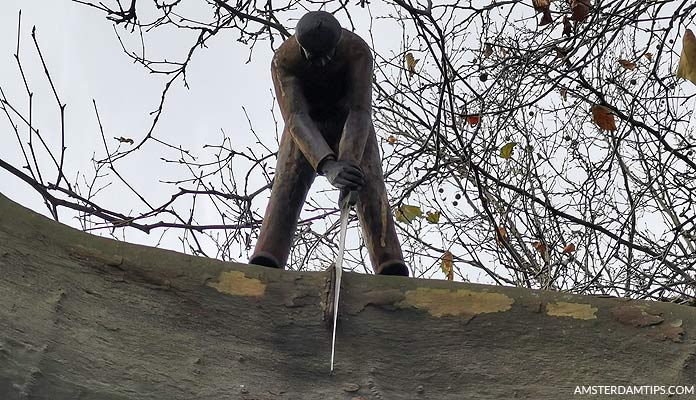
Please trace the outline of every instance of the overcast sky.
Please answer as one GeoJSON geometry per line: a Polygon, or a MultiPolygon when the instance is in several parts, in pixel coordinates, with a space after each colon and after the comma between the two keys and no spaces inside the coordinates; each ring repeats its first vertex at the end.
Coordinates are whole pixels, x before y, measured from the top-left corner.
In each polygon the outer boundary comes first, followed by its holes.
{"type": "MultiPolygon", "coordinates": [[[[103,158],[105,153],[92,101],[96,101],[111,151],[117,144],[113,137],[133,138],[137,143],[149,129],[152,119],[148,112],[155,110],[165,81],[163,77],[149,74],[141,65],[135,64],[122,51],[112,24],[101,11],[66,0],[2,0],[0,17],[0,86],[11,103],[27,116],[28,99],[14,55],[16,50],[18,13],[21,8],[20,55],[30,89],[34,93],[33,121],[56,155],[60,147],[59,114],[57,104],[44,75],[31,36],[32,27],[36,26],[37,38],[62,103],[66,103],[66,175],[71,182],[82,181],[76,174],[85,172],[89,180],[93,174],[92,157],[103,158]]],[[[180,145],[198,155],[205,155],[204,144],[220,144],[223,129],[237,147],[254,146],[255,138],[251,133],[243,107],[249,116],[257,133],[272,150],[276,149],[276,128],[270,110],[275,107],[269,70],[272,51],[266,43],[257,44],[250,64],[248,47],[235,41],[234,35],[219,35],[209,42],[209,48],[197,52],[187,70],[188,90],[178,81],[168,95],[163,114],[154,134],[169,143],[180,145]]],[[[118,165],[119,171],[134,188],[154,204],[166,201],[175,189],[157,181],[185,177],[185,171],[160,161],[161,156],[177,158],[177,153],[150,143],[118,165]]],[[[167,29],[161,34],[150,35],[147,50],[148,57],[180,61],[196,37],[167,29]]],[[[39,195],[23,182],[0,169],[0,192],[19,203],[48,215],[39,195]]],[[[97,203],[107,208],[125,213],[143,211],[144,205],[117,182],[101,193],[97,203]]],[[[14,134],[4,114],[0,120],[1,137],[0,158],[16,166],[25,165],[14,134]]],[[[155,244],[160,239],[158,234],[148,236],[134,230],[127,230],[125,240],[138,243],[155,244]]],[[[369,23],[380,23],[369,18],[368,10],[358,10],[353,14],[355,22],[365,30],[369,23]]],[[[401,38],[382,35],[375,39],[377,46],[396,49],[401,38]]],[[[182,250],[175,235],[169,235],[161,244],[165,247],[182,250]]],[[[318,179],[313,188],[315,192],[331,188],[323,179],[318,179]]],[[[138,49],[137,35],[126,36],[126,44],[138,49]]],[[[200,208],[198,216],[203,220],[207,211],[212,219],[216,210],[200,208]]],[[[210,12],[211,7],[197,2],[200,12],[210,12]]],[[[39,156],[46,170],[51,170],[48,158],[39,156]]],[[[263,213],[265,198],[256,207],[263,213]]],[[[76,221],[62,220],[76,227],[76,221]]],[[[20,131],[26,133],[26,127],[20,124],[20,131]]]]}
{"type": "MultiPolygon", "coordinates": [[[[135,64],[122,52],[111,23],[99,11],[66,0],[50,1],[4,0],[0,17],[0,84],[9,100],[24,112],[28,111],[27,98],[14,57],[16,46],[18,11],[22,9],[21,44],[20,54],[34,98],[34,121],[52,149],[60,149],[59,114],[55,101],[41,69],[31,37],[32,26],[36,26],[37,37],[62,102],[66,103],[67,175],[73,183],[78,172],[92,173],[91,159],[94,151],[100,159],[105,153],[92,102],[96,101],[110,146],[118,144],[111,138],[123,136],[139,140],[148,131],[151,121],[149,112],[155,109],[161,94],[163,78],[149,74],[139,65],[135,64]]],[[[233,138],[238,146],[251,145],[254,140],[242,109],[244,105],[259,132],[273,140],[275,128],[269,119],[272,102],[269,68],[271,53],[267,46],[259,46],[254,55],[254,63],[244,64],[249,52],[246,47],[233,41],[211,41],[211,48],[198,54],[189,67],[188,79],[190,91],[177,82],[169,95],[163,116],[155,132],[156,136],[171,143],[181,144],[199,154],[204,144],[221,142],[221,128],[233,138]]],[[[149,200],[156,203],[170,197],[173,188],[156,182],[182,176],[180,172],[163,165],[159,158],[164,155],[161,149],[147,144],[144,150],[136,153],[125,163],[120,164],[121,172],[131,184],[149,200]]],[[[14,200],[41,212],[46,213],[38,195],[22,182],[2,170],[0,174],[0,191],[14,200]]],[[[166,37],[153,41],[147,52],[154,56],[161,55],[174,59],[189,47],[192,38],[169,33],[166,37]]],[[[115,185],[101,196],[101,203],[107,207],[127,213],[131,209],[141,210],[143,206],[129,196],[123,196],[124,189],[115,185]]],[[[0,149],[0,157],[16,166],[25,164],[5,116],[0,121],[3,145],[0,149]]],[[[158,238],[147,238],[135,232],[129,232],[128,240],[150,243],[158,238]]]]}
{"type": "MultiPolygon", "coordinates": [[[[146,134],[152,121],[150,111],[156,110],[166,78],[150,74],[124,54],[114,32],[113,23],[107,20],[103,12],[66,0],[2,0],[0,7],[0,86],[10,102],[25,116],[28,111],[28,98],[14,55],[16,50],[18,13],[21,8],[20,55],[30,89],[34,94],[32,120],[56,155],[60,147],[59,114],[57,105],[43,72],[30,33],[35,25],[37,37],[61,101],[66,104],[66,174],[71,183],[82,181],[77,172],[93,176],[92,157],[103,158],[105,153],[92,102],[96,101],[111,151],[118,143],[112,137],[133,138],[137,143],[146,134]]],[[[230,137],[237,148],[256,145],[244,112],[244,107],[256,131],[269,148],[276,150],[276,128],[270,110],[275,107],[269,70],[272,51],[266,43],[257,44],[250,64],[248,47],[235,41],[234,34],[222,34],[208,42],[209,48],[198,51],[189,65],[187,77],[190,89],[184,88],[178,80],[168,95],[163,114],[153,135],[169,143],[180,145],[204,159],[212,154],[204,145],[221,143],[221,129],[230,137]]],[[[188,176],[181,167],[163,163],[159,157],[177,158],[177,153],[149,141],[143,149],[119,164],[119,171],[132,186],[154,204],[165,202],[175,191],[173,187],[158,182],[188,176]]],[[[399,52],[401,37],[393,34],[393,20],[370,19],[369,10],[355,7],[353,15],[359,33],[382,54],[399,52]],[[374,23],[374,42],[367,37],[367,28],[374,23]]],[[[164,29],[148,36],[147,55],[152,58],[182,59],[195,39],[195,33],[164,29]]],[[[0,193],[43,214],[48,215],[39,195],[22,181],[0,169],[0,193]]],[[[116,182],[101,193],[98,203],[106,208],[128,214],[137,214],[145,209],[144,205],[121,184],[116,182]]],[[[16,166],[24,165],[23,156],[18,150],[17,140],[4,114],[0,119],[0,158],[16,166]]],[[[134,230],[127,230],[125,239],[134,243],[157,244],[160,231],[149,236],[134,230]]],[[[216,222],[216,210],[199,207],[197,216],[201,221],[216,222]]],[[[175,232],[160,243],[163,247],[182,250],[175,232]]],[[[211,8],[203,2],[183,2],[194,12],[209,13],[211,8]]],[[[331,189],[321,177],[314,183],[313,192],[331,189]]],[[[138,48],[137,36],[125,34],[126,45],[138,48]]],[[[53,171],[46,156],[38,155],[44,170],[53,171]]],[[[262,214],[265,207],[264,198],[253,204],[262,214]]],[[[144,9],[140,15],[147,21],[147,6],[152,2],[141,2],[144,9]]],[[[250,190],[262,185],[264,181],[253,181],[250,190]]],[[[372,7],[385,7],[384,2],[373,2],[372,7]]],[[[77,222],[64,218],[62,222],[77,226],[77,222]]],[[[349,26],[341,14],[337,16],[345,26],[349,26]]],[[[295,22],[283,21],[289,27],[295,22]]],[[[26,126],[19,124],[25,135],[26,126]]]]}

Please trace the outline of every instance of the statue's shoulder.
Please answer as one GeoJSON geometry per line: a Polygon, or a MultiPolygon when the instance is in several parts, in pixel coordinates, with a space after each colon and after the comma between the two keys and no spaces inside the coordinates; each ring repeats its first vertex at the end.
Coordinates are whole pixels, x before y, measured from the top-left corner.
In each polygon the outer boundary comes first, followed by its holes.
{"type": "Polygon", "coordinates": [[[359,35],[344,28],[343,29],[341,39],[339,43],[339,47],[341,47],[350,54],[355,56],[363,54],[371,56],[372,54],[371,48],[369,46],[359,35]]]}
{"type": "Polygon", "coordinates": [[[272,68],[279,68],[287,70],[294,70],[296,65],[301,61],[301,51],[294,35],[284,41],[275,52],[272,62],[272,68]]]}

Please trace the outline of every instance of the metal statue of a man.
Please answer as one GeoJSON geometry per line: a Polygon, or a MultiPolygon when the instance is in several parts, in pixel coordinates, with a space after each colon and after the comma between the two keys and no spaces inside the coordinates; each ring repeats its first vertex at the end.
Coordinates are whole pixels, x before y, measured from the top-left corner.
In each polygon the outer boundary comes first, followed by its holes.
{"type": "Polygon", "coordinates": [[[386,193],[377,141],[371,117],[371,97],[373,70],[373,59],[370,48],[358,35],[342,28],[334,16],[321,10],[305,14],[297,24],[295,34],[284,42],[276,52],[272,62],[271,71],[277,98],[285,124],[278,153],[275,177],[257,244],[249,263],[282,269],[287,261],[298,219],[308,191],[316,175],[322,175],[345,196],[350,191],[357,191],[358,197],[356,208],[373,268],[377,274],[408,276],[409,271],[404,261],[386,193]]]}

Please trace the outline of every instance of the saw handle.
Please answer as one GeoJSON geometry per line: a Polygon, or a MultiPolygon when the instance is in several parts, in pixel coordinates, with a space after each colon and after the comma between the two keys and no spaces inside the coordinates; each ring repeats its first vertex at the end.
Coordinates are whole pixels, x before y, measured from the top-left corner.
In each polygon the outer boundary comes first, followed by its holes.
{"type": "Polygon", "coordinates": [[[341,193],[339,197],[339,208],[342,209],[347,206],[350,207],[354,206],[357,203],[358,199],[358,191],[356,190],[350,190],[346,195],[344,191],[341,191],[341,193]]]}

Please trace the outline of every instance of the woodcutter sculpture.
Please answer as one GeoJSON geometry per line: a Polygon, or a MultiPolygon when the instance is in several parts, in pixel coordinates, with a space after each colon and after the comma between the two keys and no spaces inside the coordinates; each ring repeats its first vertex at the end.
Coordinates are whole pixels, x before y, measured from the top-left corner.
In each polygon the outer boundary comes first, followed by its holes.
{"type": "Polygon", "coordinates": [[[371,90],[373,71],[373,60],[369,46],[357,35],[342,28],[337,20],[326,11],[308,12],[298,23],[295,34],[284,42],[275,54],[271,69],[277,98],[285,124],[279,148],[275,177],[269,202],[251,263],[270,267],[283,268],[287,261],[300,212],[308,191],[317,174],[325,176],[331,184],[340,189],[342,199],[350,190],[358,191],[356,208],[374,270],[379,274],[408,276],[387,198],[377,141],[371,118],[371,90]]]}

